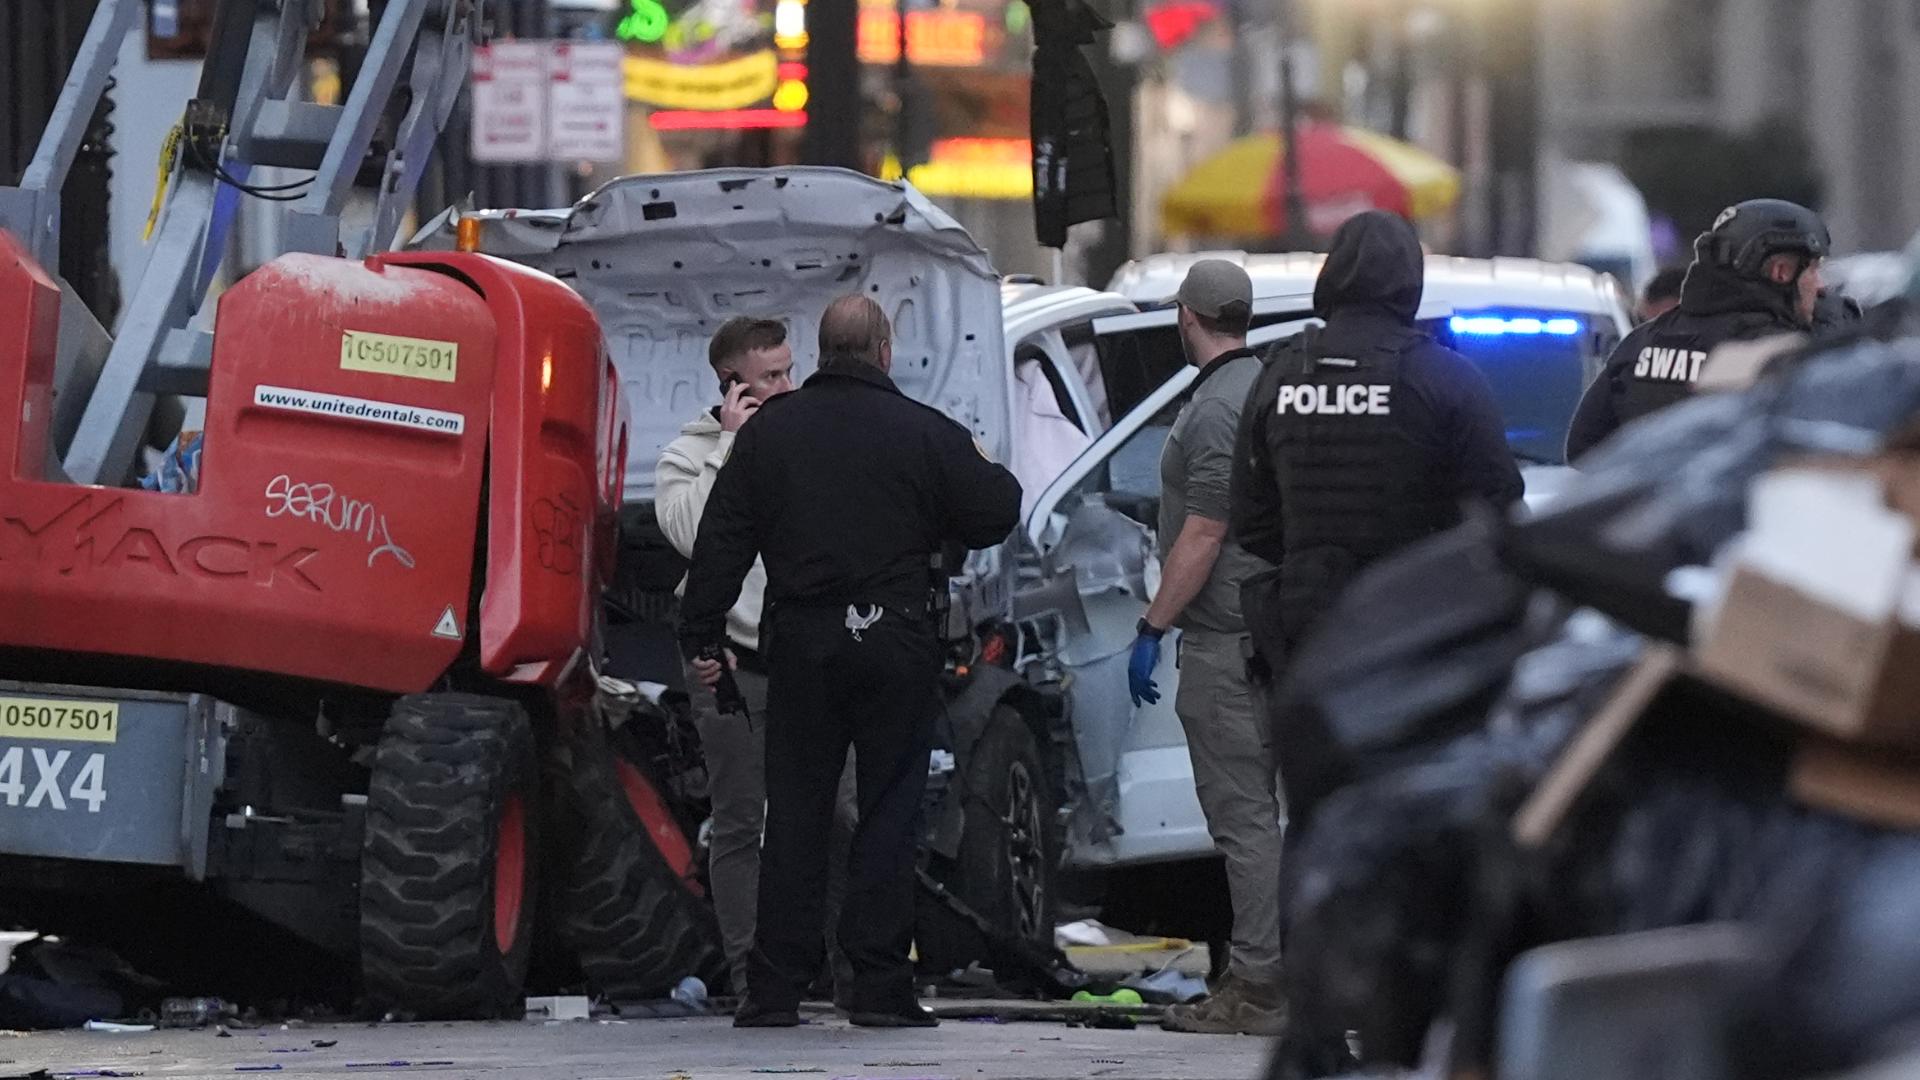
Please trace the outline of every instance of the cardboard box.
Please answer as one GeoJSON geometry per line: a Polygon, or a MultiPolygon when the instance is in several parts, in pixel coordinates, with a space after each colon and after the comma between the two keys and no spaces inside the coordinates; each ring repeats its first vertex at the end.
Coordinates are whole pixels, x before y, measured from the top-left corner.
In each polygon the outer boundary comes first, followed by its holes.
{"type": "Polygon", "coordinates": [[[1904,456],[1779,470],[1755,482],[1751,511],[1752,530],[1732,546],[1727,589],[1706,622],[1697,647],[1697,668],[1709,679],[1778,713],[1837,738],[1885,745],[1920,747],[1920,570],[1914,563],[1920,495],[1920,462],[1904,456]]]}
{"type": "Polygon", "coordinates": [[[1896,619],[1863,620],[1749,568],[1736,570],[1714,626],[1698,652],[1697,665],[1709,679],[1772,710],[1835,737],[1889,745],[1920,746],[1920,632],[1896,619]]]}
{"type": "Polygon", "coordinates": [[[1817,739],[1809,739],[1796,754],[1789,779],[1790,793],[1801,804],[1884,827],[1907,830],[1920,829],[1920,758],[1817,739]]]}

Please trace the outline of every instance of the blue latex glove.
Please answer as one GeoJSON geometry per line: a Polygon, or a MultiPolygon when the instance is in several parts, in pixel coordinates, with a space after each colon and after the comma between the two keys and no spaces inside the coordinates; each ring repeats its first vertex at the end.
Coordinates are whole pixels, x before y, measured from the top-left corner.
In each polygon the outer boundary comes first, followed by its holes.
{"type": "Polygon", "coordinates": [[[1130,695],[1135,706],[1157,703],[1160,696],[1152,676],[1159,663],[1161,648],[1161,638],[1139,633],[1133,646],[1128,666],[1128,679],[1130,695]]]}

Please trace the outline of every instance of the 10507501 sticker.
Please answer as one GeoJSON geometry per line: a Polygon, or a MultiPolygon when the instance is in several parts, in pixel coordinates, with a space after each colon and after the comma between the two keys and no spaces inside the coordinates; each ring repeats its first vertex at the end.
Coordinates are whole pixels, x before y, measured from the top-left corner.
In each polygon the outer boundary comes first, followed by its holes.
{"type": "Polygon", "coordinates": [[[119,706],[114,703],[15,697],[0,697],[0,738],[21,738],[47,740],[112,743],[117,741],[119,726],[119,706]]]}
{"type": "Polygon", "coordinates": [[[458,345],[454,342],[415,338],[345,329],[342,333],[340,364],[341,369],[453,383],[457,378],[458,345]]]}
{"type": "Polygon", "coordinates": [[[88,813],[100,813],[106,799],[106,755],[37,746],[25,747],[16,745],[0,750],[0,802],[7,807],[64,811],[75,810],[84,805],[88,813]]]}

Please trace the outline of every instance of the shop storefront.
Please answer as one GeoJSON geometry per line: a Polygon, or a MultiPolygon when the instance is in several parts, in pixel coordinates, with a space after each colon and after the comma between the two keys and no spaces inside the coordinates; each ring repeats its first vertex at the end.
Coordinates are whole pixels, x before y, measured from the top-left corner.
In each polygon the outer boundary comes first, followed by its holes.
{"type": "Polygon", "coordinates": [[[626,89],[630,113],[627,172],[798,163],[816,79],[857,77],[864,107],[859,158],[867,172],[887,178],[904,175],[976,232],[1006,270],[1030,272],[1045,263],[1032,243],[1028,95],[1031,42],[1023,0],[953,0],[937,3],[861,0],[858,11],[857,72],[809,71],[808,0],[619,0],[619,9],[606,18],[625,49],[626,89]],[[902,6],[908,63],[900,65],[902,6]]]}

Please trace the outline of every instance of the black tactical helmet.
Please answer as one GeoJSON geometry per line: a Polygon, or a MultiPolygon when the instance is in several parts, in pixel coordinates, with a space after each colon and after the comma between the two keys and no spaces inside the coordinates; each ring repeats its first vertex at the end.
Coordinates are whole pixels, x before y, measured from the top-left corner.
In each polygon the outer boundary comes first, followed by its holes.
{"type": "Polygon", "coordinates": [[[1710,230],[1695,240],[1695,258],[1732,270],[1743,277],[1761,278],[1767,258],[1777,254],[1798,254],[1809,260],[1825,257],[1831,248],[1830,233],[1817,213],[1790,201],[1775,199],[1754,199],[1741,202],[1721,212],[1710,230]]]}

